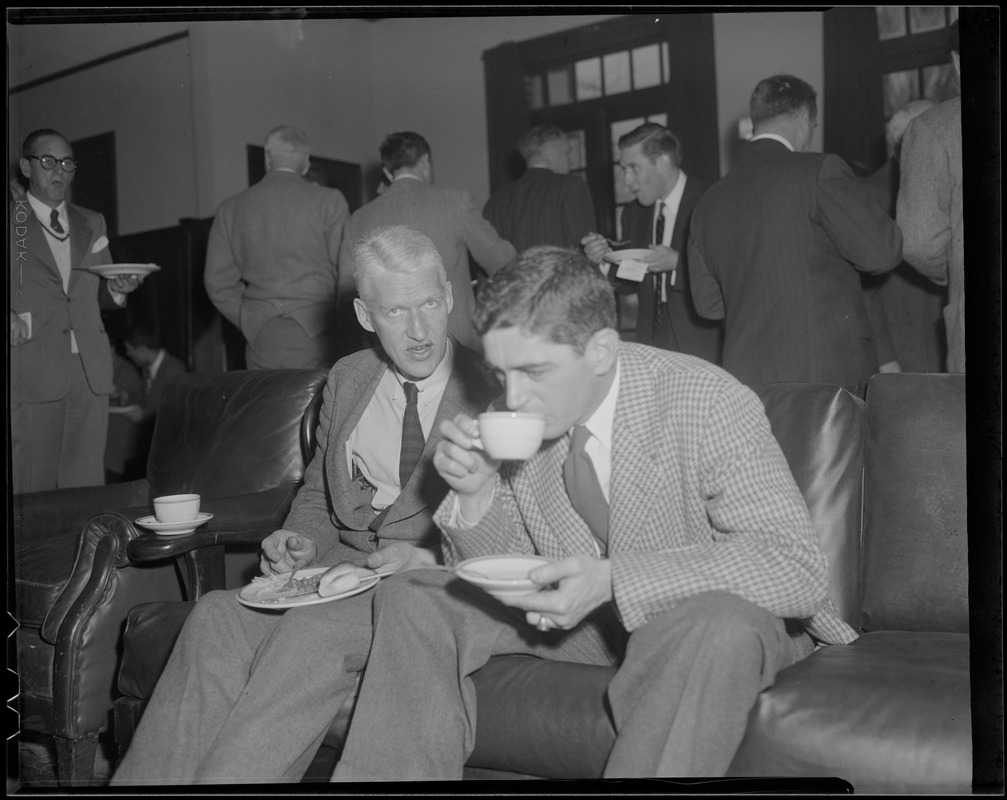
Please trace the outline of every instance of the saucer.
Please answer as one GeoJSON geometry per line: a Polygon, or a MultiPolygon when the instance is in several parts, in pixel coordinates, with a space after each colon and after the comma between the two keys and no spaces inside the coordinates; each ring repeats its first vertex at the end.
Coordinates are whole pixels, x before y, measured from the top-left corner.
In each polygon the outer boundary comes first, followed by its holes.
{"type": "Polygon", "coordinates": [[[119,264],[98,265],[87,268],[92,272],[104,278],[111,278],[119,276],[145,276],[161,269],[158,265],[151,263],[121,263],[119,264]]]}
{"type": "Polygon", "coordinates": [[[204,524],[214,516],[210,513],[199,512],[195,520],[190,520],[175,522],[159,522],[155,515],[147,516],[136,519],[135,524],[148,529],[160,535],[169,536],[180,536],[194,532],[196,528],[204,524]]]}
{"type": "Polygon", "coordinates": [[[455,570],[457,576],[482,588],[490,594],[498,597],[507,596],[513,597],[537,592],[543,587],[527,577],[532,569],[552,562],[544,557],[525,555],[499,555],[473,558],[463,561],[456,565],[455,570]]]}
{"type": "Polygon", "coordinates": [[[605,260],[617,263],[627,260],[638,260],[652,254],[653,251],[649,249],[625,249],[607,252],[604,256],[605,260]]]}

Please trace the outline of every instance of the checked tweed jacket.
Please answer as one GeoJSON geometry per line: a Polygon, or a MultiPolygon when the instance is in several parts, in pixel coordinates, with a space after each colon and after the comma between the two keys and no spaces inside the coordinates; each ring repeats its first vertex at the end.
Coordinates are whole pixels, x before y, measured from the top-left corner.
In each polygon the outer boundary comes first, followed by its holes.
{"type": "MultiPolygon", "coordinates": [[[[681,600],[702,592],[718,590],[734,593],[783,618],[797,620],[818,642],[847,644],[858,636],[835,612],[826,594],[826,560],[813,531],[809,514],[757,396],[724,371],[695,357],[624,342],[619,347],[620,383],[613,431],[609,547],[615,607],[624,627],[631,632],[681,600]]],[[[444,562],[450,565],[468,557],[504,553],[537,553],[553,560],[596,550],[590,530],[571,505],[563,484],[562,467],[570,446],[570,433],[549,442],[528,462],[506,462],[500,473],[492,506],[472,531],[449,527],[456,500],[450,493],[433,517],[443,531],[444,562]]]]}

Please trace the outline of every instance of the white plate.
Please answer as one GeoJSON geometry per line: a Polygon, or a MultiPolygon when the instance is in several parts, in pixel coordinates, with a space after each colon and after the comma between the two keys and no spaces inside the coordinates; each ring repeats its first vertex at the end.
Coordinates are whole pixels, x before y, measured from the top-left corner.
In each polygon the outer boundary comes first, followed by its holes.
{"type": "Polygon", "coordinates": [[[146,276],[161,269],[158,265],[151,263],[119,263],[121,264],[98,265],[87,268],[92,272],[104,278],[110,278],[120,276],[146,276]]]}
{"type": "MultiPolygon", "coordinates": [[[[250,607],[271,610],[283,610],[287,608],[325,603],[349,597],[363,592],[372,587],[388,573],[379,573],[366,568],[358,568],[357,573],[361,578],[361,583],[357,588],[323,598],[316,592],[286,598],[278,597],[275,590],[288,580],[288,574],[254,578],[252,582],[238,591],[237,598],[240,603],[250,607]]],[[[298,577],[311,577],[325,572],[332,567],[318,567],[299,570],[298,577]]]]}
{"type": "Polygon", "coordinates": [[[626,260],[638,260],[651,255],[653,251],[649,249],[627,249],[623,250],[611,251],[604,255],[604,259],[616,263],[626,260]]]}
{"type": "Polygon", "coordinates": [[[134,520],[136,524],[165,536],[179,536],[191,533],[198,527],[204,524],[214,516],[210,513],[200,511],[195,520],[175,522],[159,522],[155,516],[146,516],[134,520]]]}
{"type": "Polygon", "coordinates": [[[494,596],[517,596],[536,592],[544,588],[526,576],[532,569],[552,562],[544,557],[520,555],[499,555],[468,559],[456,565],[455,570],[457,576],[482,588],[494,596]]]}

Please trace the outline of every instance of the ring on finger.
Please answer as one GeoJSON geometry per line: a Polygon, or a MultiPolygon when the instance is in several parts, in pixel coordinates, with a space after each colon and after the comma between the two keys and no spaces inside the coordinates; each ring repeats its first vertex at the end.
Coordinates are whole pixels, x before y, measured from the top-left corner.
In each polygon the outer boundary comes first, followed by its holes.
{"type": "Polygon", "coordinates": [[[551,629],[555,625],[550,618],[544,615],[541,615],[537,624],[537,631],[545,632],[551,629]]]}

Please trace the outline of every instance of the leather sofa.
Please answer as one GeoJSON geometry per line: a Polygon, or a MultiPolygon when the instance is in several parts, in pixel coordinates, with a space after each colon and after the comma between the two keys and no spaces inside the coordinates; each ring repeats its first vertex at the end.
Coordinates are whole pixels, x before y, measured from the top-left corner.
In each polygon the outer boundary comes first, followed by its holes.
{"type": "MultiPolygon", "coordinates": [[[[964,375],[885,374],[872,377],[863,400],[837,387],[781,383],[758,389],[771,423],[806,500],[830,564],[830,593],[841,615],[862,634],[853,645],[825,647],[781,673],[752,709],[749,726],[728,776],[742,778],[839,779],[861,793],[969,793],[971,786],[968,577],[967,573],[964,375]]],[[[614,735],[604,698],[613,669],[501,655],[473,676],[479,699],[475,748],[466,766],[466,778],[600,778],[614,735]]],[[[127,623],[116,713],[116,739],[124,749],[191,604],[153,601],[133,608],[127,623]]],[[[335,745],[350,713],[349,703],[334,723],[328,743],[335,745]]],[[[192,548],[221,542],[207,531],[188,538],[192,548]]],[[[133,540],[129,551],[140,561],[143,541],[133,540]]]]}
{"type": "Polygon", "coordinates": [[[198,596],[208,584],[222,585],[228,574],[234,586],[245,582],[244,567],[258,563],[256,552],[263,528],[279,526],[302,479],[306,455],[312,451],[325,370],[280,370],[181,376],[167,388],[155,429],[145,478],[127,483],[23,494],[12,498],[17,666],[20,683],[17,702],[21,732],[55,736],[58,783],[65,786],[91,783],[100,733],[110,730],[126,615],[139,602],[176,601],[198,596]],[[198,553],[187,552],[181,541],[163,540],[164,556],[143,563],[130,555],[130,545],[145,532],[133,520],[153,512],[150,502],[157,495],[196,491],[202,495],[202,509],[215,515],[201,531],[203,544],[198,553]],[[223,542],[234,545],[225,562],[223,542]]]}

